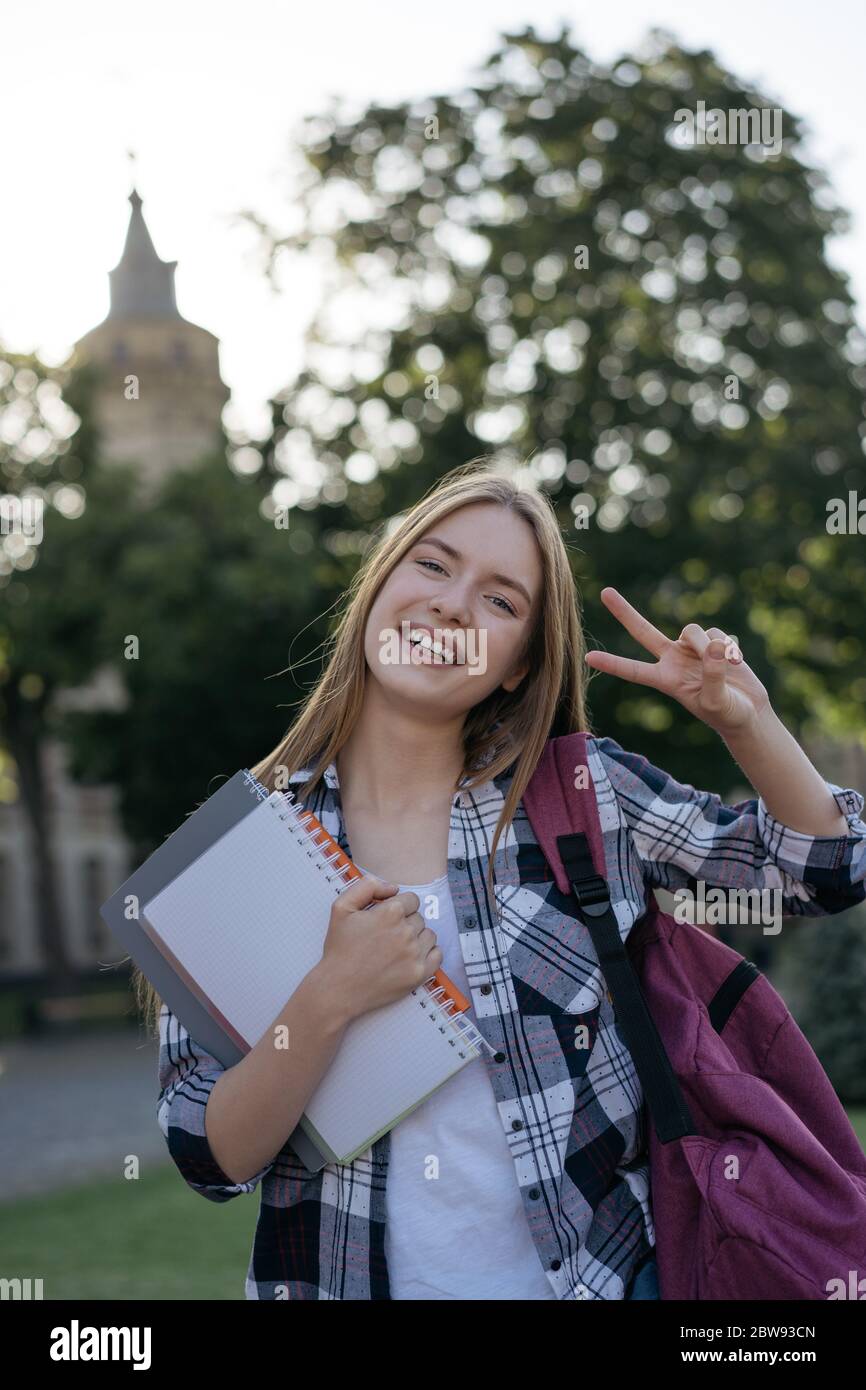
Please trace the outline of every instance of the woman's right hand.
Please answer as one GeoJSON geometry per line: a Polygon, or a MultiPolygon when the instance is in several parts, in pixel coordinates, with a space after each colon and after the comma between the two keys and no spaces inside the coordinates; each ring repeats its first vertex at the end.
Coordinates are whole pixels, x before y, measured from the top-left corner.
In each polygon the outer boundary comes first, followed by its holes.
{"type": "Polygon", "coordinates": [[[320,968],[330,979],[332,987],[340,992],[347,1015],[354,1017],[397,1000],[436,973],[444,958],[435,936],[418,911],[419,897],[412,891],[400,892],[396,886],[366,873],[342,892],[333,904],[320,968]]]}

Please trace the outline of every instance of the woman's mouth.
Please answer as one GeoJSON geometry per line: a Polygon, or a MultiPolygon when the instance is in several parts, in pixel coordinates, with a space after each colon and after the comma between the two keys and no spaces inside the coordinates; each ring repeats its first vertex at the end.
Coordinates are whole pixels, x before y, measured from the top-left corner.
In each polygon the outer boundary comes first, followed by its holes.
{"type": "Polygon", "coordinates": [[[419,656],[410,656],[411,664],[458,666],[463,664],[459,659],[455,648],[434,637],[425,629],[411,628],[405,643],[410,652],[414,650],[419,656]]]}

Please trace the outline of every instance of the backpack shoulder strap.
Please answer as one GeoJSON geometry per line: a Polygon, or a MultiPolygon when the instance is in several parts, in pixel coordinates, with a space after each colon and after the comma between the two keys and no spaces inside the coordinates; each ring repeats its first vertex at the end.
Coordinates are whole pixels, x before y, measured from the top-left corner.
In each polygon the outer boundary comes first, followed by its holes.
{"type": "Polygon", "coordinates": [[[588,929],[613,1001],[616,1019],[639,1076],[659,1141],[664,1143],[698,1131],[640,987],[639,981],[621,938],[604,873],[603,840],[595,792],[587,759],[586,733],[582,732],[548,740],[532,777],[523,794],[523,804],[537,840],[563,893],[574,893],[582,919],[588,929]]]}

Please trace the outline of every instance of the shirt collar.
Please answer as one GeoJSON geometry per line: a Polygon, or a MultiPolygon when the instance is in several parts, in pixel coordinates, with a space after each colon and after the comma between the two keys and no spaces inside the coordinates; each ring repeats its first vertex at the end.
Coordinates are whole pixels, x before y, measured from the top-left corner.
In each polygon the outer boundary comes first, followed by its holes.
{"type": "MultiPolygon", "coordinates": [[[[478,785],[472,793],[461,790],[470,779],[470,774],[464,773],[458,783],[458,790],[455,794],[455,798],[462,807],[468,805],[473,795],[483,795],[489,792],[495,785],[491,780],[478,785]]],[[[340,788],[339,779],[335,760],[332,760],[325,769],[323,775],[326,786],[332,791],[338,792],[340,788]]],[[[301,783],[311,776],[315,766],[315,759],[304,768],[297,771],[289,776],[288,780],[289,784],[301,783]]],[[[482,762],[489,763],[493,757],[491,750],[482,762]]]]}
{"type": "MultiPolygon", "coordinates": [[[[332,760],[325,769],[323,775],[326,786],[332,791],[339,792],[340,786],[335,760],[332,760]]],[[[297,771],[288,777],[289,784],[304,782],[311,774],[319,757],[314,757],[306,767],[297,771]]],[[[459,801],[462,806],[468,804],[472,794],[461,790],[470,779],[470,775],[464,772],[458,783],[458,789],[454,799],[459,801]]],[[[481,756],[479,767],[489,765],[496,755],[496,747],[492,746],[481,756]]],[[[485,795],[495,788],[495,780],[489,779],[476,787],[477,794],[485,795]]],[[[493,731],[501,725],[501,719],[497,719],[492,726],[493,731]]],[[[514,766],[513,762],[506,771],[511,772],[514,766]]]]}
{"type": "MultiPolygon", "coordinates": [[[[332,790],[339,790],[339,780],[335,761],[331,761],[324,771],[323,776],[327,787],[332,790]]],[[[291,774],[288,779],[289,784],[301,783],[308,779],[314,770],[315,760],[309,763],[306,767],[291,774]]]]}

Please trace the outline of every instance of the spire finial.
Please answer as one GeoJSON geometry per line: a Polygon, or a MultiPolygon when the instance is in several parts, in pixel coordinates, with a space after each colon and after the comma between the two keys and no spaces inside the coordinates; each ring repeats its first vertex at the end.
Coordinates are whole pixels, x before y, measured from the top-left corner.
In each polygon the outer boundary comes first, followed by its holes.
{"type": "MultiPolygon", "coordinates": [[[[124,247],[119,262],[110,273],[111,302],[108,317],[113,319],[141,317],[179,320],[181,317],[177,309],[174,283],[175,261],[164,262],[158,256],[144,218],[141,197],[134,185],[129,197],[131,212],[124,247]]],[[[126,152],[131,162],[135,161],[135,154],[131,150],[126,152]]]]}
{"type": "Polygon", "coordinates": [[[132,181],[132,191],[129,196],[129,200],[134,206],[141,203],[140,195],[138,193],[136,185],[136,154],[132,149],[128,149],[127,154],[130,164],[130,173],[132,181]]]}

